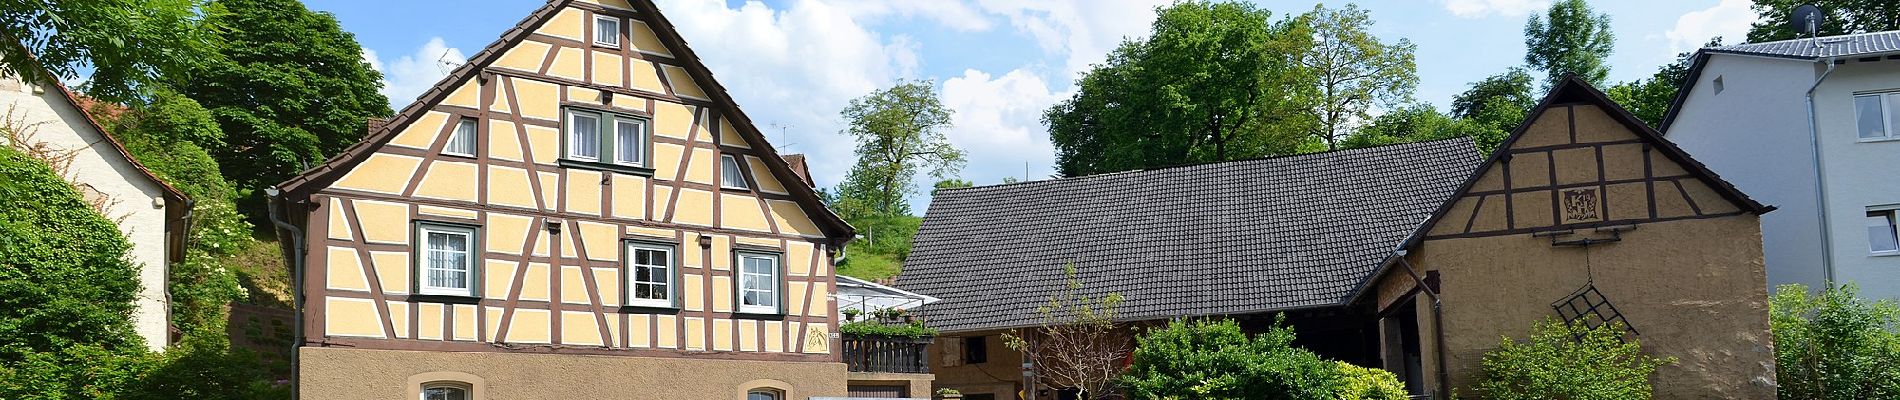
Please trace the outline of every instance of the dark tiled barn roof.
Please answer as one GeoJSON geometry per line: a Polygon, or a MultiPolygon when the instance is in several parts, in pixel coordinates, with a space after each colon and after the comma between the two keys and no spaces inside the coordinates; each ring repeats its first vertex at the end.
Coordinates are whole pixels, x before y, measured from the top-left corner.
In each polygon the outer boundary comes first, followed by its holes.
{"type": "Polygon", "coordinates": [[[1378,269],[1380,263],[1470,175],[1481,159],[1471,140],[1454,139],[1362,149],[942,191],[935,195],[897,282],[898,287],[942,299],[917,311],[935,327],[950,332],[1033,326],[1039,318],[1033,311],[1062,285],[1063,266],[1074,261],[1088,294],[1118,293],[1125,298],[1117,317],[1126,320],[1162,319],[1175,316],[1244,313],[1342,304],[1378,269]]]}
{"type": "Polygon", "coordinates": [[[1705,50],[1711,52],[1758,55],[1791,58],[1814,59],[1833,56],[1844,57],[1900,52],[1900,31],[1886,31],[1823,37],[1816,39],[1796,39],[1768,42],[1743,44],[1710,48],[1705,50]]]}

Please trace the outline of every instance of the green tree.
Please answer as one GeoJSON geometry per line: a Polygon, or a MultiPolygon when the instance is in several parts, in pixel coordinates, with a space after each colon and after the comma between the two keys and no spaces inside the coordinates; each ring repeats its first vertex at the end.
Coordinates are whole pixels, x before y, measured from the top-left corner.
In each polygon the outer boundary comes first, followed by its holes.
{"type": "MultiPolygon", "coordinates": [[[[1606,95],[1653,128],[1659,128],[1662,120],[1686,77],[1693,53],[1679,53],[1677,61],[1662,66],[1651,77],[1623,83],[1611,87],[1606,90],[1606,95]]],[[[1721,45],[1722,37],[1715,37],[1703,47],[1715,47],[1721,45]]]]}
{"type": "Polygon", "coordinates": [[[1452,115],[1459,120],[1491,130],[1482,134],[1476,134],[1482,149],[1488,151],[1496,146],[1512,130],[1520,124],[1537,101],[1533,94],[1534,78],[1522,68],[1512,68],[1503,73],[1493,75],[1472,84],[1470,88],[1454,97],[1451,106],[1452,115]]]}
{"type": "Polygon", "coordinates": [[[222,143],[222,132],[210,112],[192,100],[172,91],[159,89],[145,102],[122,112],[94,110],[93,115],[118,115],[108,123],[112,135],[122,143],[130,154],[166,182],[179,189],[194,200],[187,238],[185,260],[168,267],[172,324],[188,335],[224,335],[224,306],[243,297],[244,290],[239,284],[234,268],[225,268],[222,261],[250,244],[253,227],[237,212],[233,202],[236,192],[219,173],[219,165],[199,143],[222,143]]]}
{"type": "Polygon", "coordinates": [[[900,81],[896,85],[853,100],[841,113],[848,125],[843,132],[857,140],[856,154],[859,159],[835,191],[840,203],[839,210],[847,220],[872,216],[909,215],[907,197],[914,192],[912,181],[920,170],[928,168],[935,177],[945,178],[955,173],[964,163],[964,152],[949,144],[943,132],[950,127],[951,110],[942,105],[930,81],[900,81]]]}
{"type": "Polygon", "coordinates": [[[1119,382],[1132,399],[1210,399],[1329,400],[1337,398],[1343,380],[1336,365],[1311,352],[1293,345],[1295,335],[1292,328],[1284,325],[1284,315],[1278,315],[1273,326],[1251,338],[1232,320],[1174,320],[1164,327],[1153,329],[1140,335],[1129,367],[1119,382]]]}
{"type": "Polygon", "coordinates": [[[1158,9],[1151,33],[1144,39],[1126,41],[1078,80],[1076,94],[1046,110],[1043,118],[1057,151],[1057,171],[1064,177],[1184,164],[1235,160],[1295,152],[1317,123],[1310,117],[1315,89],[1310,74],[1297,62],[1314,41],[1314,31],[1298,18],[1274,22],[1269,11],[1248,3],[1189,0],[1158,9]]]}
{"type": "Polygon", "coordinates": [[[966,188],[974,186],[972,182],[960,179],[953,178],[941,180],[933,185],[933,189],[932,194],[934,195],[936,192],[947,189],[966,188]]]}
{"type": "Polygon", "coordinates": [[[1779,286],[1770,302],[1771,328],[1775,341],[1776,374],[1779,398],[1809,400],[1900,398],[1900,332],[1900,306],[1889,300],[1871,301],[1859,299],[1855,285],[1830,286],[1816,296],[1808,288],[1799,284],[1779,286]]]}
{"type": "Polygon", "coordinates": [[[297,0],[214,0],[211,4],[229,12],[211,16],[213,25],[230,27],[218,35],[225,44],[218,55],[195,62],[187,73],[165,75],[169,85],[209,110],[224,133],[223,143],[198,143],[210,151],[242,196],[241,206],[258,220],[262,214],[261,188],[278,183],[358,141],[365,132],[367,118],[390,116],[388,100],[378,92],[381,76],[364,61],[361,46],[330,14],[311,11],[297,0]]]}
{"type": "Polygon", "coordinates": [[[1648,379],[1660,366],[1675,363],[1673,358],[1660,359],[1643,354],[1638,340],[1627,337],[1627,328],[1614,323],[1592,328],[1547,319],[1535,325],[1525,343],[1503,337],[1498,348],[1485,354],[1481,362],[1482,374],[1475,388],[1485,399],[1506,400],[1556,399],[1591,400],[1646,399],[1651,397],[1652,385],[1648,379]]]}
{"type": "Polygon", "coordinates": [[[1340,148],[1339,141],[1353,131],[1353,122],[1369,119],[1368,110],[1375,106],[1389,106],[1410,101],[1418,82],[1413,52],[1416,47],[1409,40],[1401,39],[1391,44],[1383,43],[1369,32],[1373,22],[1368,13],[1349,2],[1343,9],[1328,9],[1322,4],[1300,17],[1314,30],[1314,45],[1301,60],[1301,64],[1313,74],[1318,86],[1317,100],[1309,111],[1317,122],[1315,136],[1324,141],[1329,149],[1340,148]]]}
{"type": "Polygon", "coordinates": [[[1374,118],[1368,123],[1341,141],[1340,148],[1358,148],[1460,137],[1470,137],[1477,143],[1480,150],[1487,154],[1505,138],[1505,131],[1472,119],[1456,119],[1441,113],[1428,104],[1416,104],[1387,112],[1374,118]]]}
{"type": "Polygon", "coordinates": [[[1814,4],[1822,10],[1826,18],[1818,28],[1818,34],[1822,36],[1840,35],[1856,32],[1875,32],[1900,30],[1900,2],[1889,0],[1754,0],[1751,8],[1760,17],[1752,26],[1747,36],[1747,41],[1753,43],[1792,39],[1806,34],[1792,29],[1790,22],[1793,10],[1799,5],[1814,4]]]}
{"type": "Polygon", "coordinates": [[[214,53],[216,48],[215,27],[208,19],[223,13],[219,7],[205,5],[202,0],[88,0],[84,1],[11,1],[0,4],[0,74],[29,78],[30,82],[45,79],[68,80],[78,78],[81,71],[90,70],[84,88],[89,95],[115,101],[123,101],[138,97],[144,87],[165,76],[184,72],[188,63],[214,53]]]}
{"type": "MultiPolygon", "coordinates": [[[[1523,118],[1522,114],[1534,107],[1537,100],[1534,94],[1534,78],[1526,71],[1520,68],[1511,68],[1505,72],[1487,77],[1471,84],[1470,88],[1454,97],[1451,104],[1451,113],[1454,117],[1464,119],[1478,119],[1494,114],[1519,113],[1518,119],[1523,118]]],[[[1504,121],[1483,121],[1489,123],[1504,121]]],[[[1513,120],[1509,125],[1517,125],[1513,120]]]]}
{"type": "Polygon", "coordinates": [[[1597,14],[1585,0],[1557,0],[1548,10],[1545,16],[1532,15],[1525,26],[1526,62],[1530,67],[1546,73],[1546,86],[1572,73],[1595,86],[1605,84],[1610,68],[1607,61],[1615,43],[1608,14],[1597,14]]]}

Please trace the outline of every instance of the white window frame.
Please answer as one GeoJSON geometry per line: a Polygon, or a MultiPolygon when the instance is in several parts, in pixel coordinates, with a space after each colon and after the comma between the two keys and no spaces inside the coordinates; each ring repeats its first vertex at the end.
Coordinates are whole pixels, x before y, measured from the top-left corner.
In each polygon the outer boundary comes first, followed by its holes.
{"type": "Polygon", "coordinates": [[[624,20],[618,17],[607,15],[595,15],[593,28],[594,34],[590,41],[595,45],[612,48],[620,48],[622,40],[619,33],[623,30],[624,20]],[[601,33],[600,24],[603,22],[611,22],[614,28],[610,43],[601,41],[601,33]]]}
{"type": "Polygon", "coordinates": [[[478,270],[480,250],[477,246],[477,229],[473,227],[423,222],[417,224],[415,243],[414,279],[417,293],[425,295],[476,296],[479,290],[478,270]],[[465,253],[463,269],[467,275],[464,281],[465,287],[436,286],[430,283],[429,273],[432,268],[429,262],[431,253],[438,251],[429,247],[429,236],[436,233],[462,235],[465,253]]]}
{"type": "Polygon", "coordinates": [[[1895,119],[1900,116],[1900,112],[1895,111],[1895,107],[1900,106],[1900,91],[1884,91],[1880,92],[1873,92],[1857,93],[1853,95],[1853,99],[1850,103],[1854,113],[1854,132],[1856,140],[1862,142],[1874,142],[1900,140],[1900,132],[1896,132],[1900,127],[1896,127],[1900,121],[1895,119]],[[1860,124],[1860,110],[1858,104],[1860,99],[1870,97],[1879,101],[1882,114],[1879,120],[1883,127],[1882,132],[1884,136],[1876,137],[1864,137],[1860,136],[1864,129],[1860,124]]]}
{"type": "Polygon", "coordinates": [[[599,165],[613,165],[640,168],[650,168],[652,132],[650,120],[644,117],[588,108],[576,108],[565,108],[561,143],[563,160],[595,164],[596,169],[599,165]],[[596,135],[594,139],[595,154],[591,156],[580,155],[576,153],[578,143],[582,142],[577,133],[577,128],[583,124],[579,121],[583,118],[593,118],[596,135]],[[635,130],[635,145],[633,149],[635,154],[627,155],[619,151],[620,137],[620,128],[623,124],[630,124],[635,130]]]}
{"type": "Polygon", "coordinates": [[[474,157],[480,146],[479,137],[480,128],[479,122],[476,118],[464,117],[457,120],[455,129],[452,130],[449,138],[443,149],[443,154],[474,157]],[[468,135],[466,139],[470,140],[470,152],[456,152],[453,148],[458,139],[462,139],[465,133],[468,135]],[[463,126],[471,127],[468,131],[464,132],[463,126]]]}
{"type": "Polygon", "coordinates": [[[784,301],[781,293],[783,269],[782,256],[778,254],[755,252],[740,251],[735,253],[734,261],[734,294],[738,312],[744,314],[781,314],[784,301]],[[748,277],[762,275],[747,271],[746,261],[750,259],[771,260],[772,269],[766,275],[769,283],[768,288],[765,292],[772,304],[756,305],[746,303],[745,294],[749,291],[758,292],[758,290],[748,289],[745,283],[748,277]]]}
{"type": "Polygon", "coordinates": [[[459,382],[430,382],[422,385],[419,397],[420,400],[428,400],[429,391],[436,389],[449,389],[462,391],[463,399],[472,400],[474,391],[472,385],[459,382]]]}
{"type": "Polygon", "coordinates": [[[635,241],[624,241],[625,257],[623,264],[625,268],[625,295],[624,304],[630,306],[671,308],[676,307],[675,301],[680,283],[678,273],[676,246],[635,241]],[[636,297],[638,284],[655,284],[655,282],[638,280],[637,268],[657,266],[635,264],[636,250],[663,251],[667,265],[657,267],[663,268],[666,281],[658,284],[664,285],[665,299],[644,299],[636,297]]]}
{"type": "Polygon", "coordinates": [[[736,155],[730,154],[721,154],[721,162],[720,187],[729,189],[750,190],[746,177],[746,170],[741,167],[736,155]],[[736,184],[727,181],[727,171],[731,171],[738,180],[736,184]],[[730,165],[726,164],[730,161],[730,165]]]}
{"type": "MultiPolygon", "coordinates": [[[[1887,229],[1895,231],[1892,233],[1896,235],[1896,242],[1900,242],[1900,205],[1890,205],[1884,206],[1868,207],[1867,214],[1875,214],[1877,215],[1869,215],[1865,218],[1878,218],[1878,214],[1884,214],[1886,219],[1887,229]]],[[[1868,248],[1871,255],[1882,256],[1900,256],[1900,247],[1893,250],[1876,250],[1871,231],[1869,230],[1867,240],[1868,248]]],[[[1867,228],[1872,228],[1871,224],[1867,228]]]]}
{"type": "Polygon", "coordinates": [[[622,117],[612,114],[602,114],[609,117],[604,124],[612,127],[614,137],[611,143],[615,146],[613,153],[614,164],[641,167],[645,167],[649,143],[649,132],[647,122],[643,119],[622,117]],[[621,152],[619,146],[622,142],[620,127],[624,123],[629,123],[634,125],[637,132],[635,140],[636,146],[633,156],[629,157],[621,152]]]}
{"type": "Polygon", "coordinates": [[[570,159],[582,161],[598,162],[603,152],[608,150],[601,147],[602,137],[608,133],[599,130],[605,117],[603,113],[574,109],[569,109],[567,113],[567,120],[564,126],[563,133],[564,155],[570,159]],[[584,142],[577,137],[578,133],[576,127],[581,126],[579,122],[582,117],[594,118],[595,132],[596,136],[593,141],[595,145],[595,154],[591,156],[580,155],[576,153],[577,148],[576,143],[584,142]]]}

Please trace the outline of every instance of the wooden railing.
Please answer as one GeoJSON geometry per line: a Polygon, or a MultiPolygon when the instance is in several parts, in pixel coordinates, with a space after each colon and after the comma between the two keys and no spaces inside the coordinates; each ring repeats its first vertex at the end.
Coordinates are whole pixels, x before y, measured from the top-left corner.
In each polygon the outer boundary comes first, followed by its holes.
{"type": "Polygon", "coordinates": [[[843,335],[841,342],[842,354],[850,372],[917,373],[929,373],[927,345],[934,339],[929,337],[919,338],[878,336],[843,335]]]}

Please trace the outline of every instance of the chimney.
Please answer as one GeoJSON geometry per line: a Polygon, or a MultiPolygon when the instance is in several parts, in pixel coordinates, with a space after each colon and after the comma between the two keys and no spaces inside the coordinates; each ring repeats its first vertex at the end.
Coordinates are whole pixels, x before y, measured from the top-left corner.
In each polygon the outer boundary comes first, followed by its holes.
{"type": "Polygon", "coordinates": [[[785,154],[780,157],[790,166],[793,173],[808,186],[815,188],[815,184],[810,175],[805,158],[802,154],[785,154]]]}

